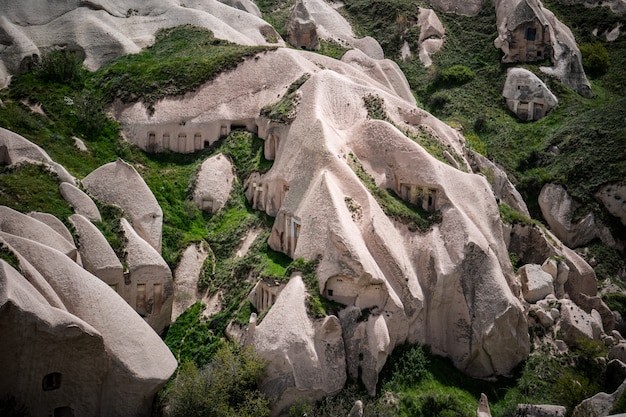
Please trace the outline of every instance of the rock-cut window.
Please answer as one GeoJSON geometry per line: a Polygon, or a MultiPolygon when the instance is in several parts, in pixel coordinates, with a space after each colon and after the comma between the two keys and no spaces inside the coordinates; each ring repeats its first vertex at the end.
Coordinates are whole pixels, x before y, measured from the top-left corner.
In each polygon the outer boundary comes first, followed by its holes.
{"type": "Polygon", "coordinates": [[[58,372],[54,372],[54,373],[47,374],[43,379],[42,383],[42,387],[44,391],[59,389],[61,385],[61,379],[62,375],[58,372]]]}
{"type": "Polygon", "coordinates": [[[526,27],[525,39],[529,41],[535,41],[536,39],[536,28],[528,27],[527,29],[526,27]]]}

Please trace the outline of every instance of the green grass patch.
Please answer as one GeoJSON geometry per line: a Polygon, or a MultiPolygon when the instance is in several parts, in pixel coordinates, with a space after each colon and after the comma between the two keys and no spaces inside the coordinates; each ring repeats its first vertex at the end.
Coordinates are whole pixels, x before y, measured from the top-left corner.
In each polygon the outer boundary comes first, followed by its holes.
{"type": "Polygon", "coordinates": [[[384,99],[377,95],[372,94],[368,94],[362,98],[369,117],[367,118],[380,120],[389,121],[389,119],[386,113],[384,106],[384,99]]]}
{"type": "Polygon", "coordinates": [[[430,213],[420,207],[414,205],[406,202],[399,197],[393,190],[382,189],[377,186],[373,178],[367,172],[358,159],[354,154],[350,153],[348,160],[350,166],[384,211],[386,215],[401,223],[406,224],[410,231],[427,231],[435,223],[441,221],[441,212],[436,212],[430,213]]]}
{"type": "Polygon", "coordinates": [[[234,68],[246,58],[274,48],[265,46],[242,46],[215,38],[210,30],[190,25],[183,25],[178,27],[162,29],[157,33],[154,45],[137,54],[121,57],[111,64],[98,71],[96,78],[98,87],[102,88],[109,102],[117,98],[126,103],[142,101],[150,108],[160,99],[166,96],[179,95],[195,90],[202,84],[214,78],[220,73],[234,68]]]}
{"type": "Polygon", "coordinates": [[[316,52],[323,55],[328,56],[335,59],[340,60],[346,52],[351,49],[345,47],[341,45],[337,42],[330,40],[326,40],[320,39],[320,49],[316,52]]]}
{"type": "Polygon", "coordinates": [[[21,269],[19,261],[14,253],[7,247],[3,244],[0,244],[0,259],[1,259],[6,262],[15,269],[19,272],[21,272],[21,269]]]}
{"type": "Polygon", "coordinates": [[[0,205],[6,206],[23,213],[34,211],[49,213],[64,221],[73,211],[61,195],[59,189],[60,182],[57,176],[42,165],[22,164],[11,168],[0,168],[0,205]]]}
{"type": "Polygon", "coordinates": [[[299,101],[298,89],[310,78],[310,74],[306,73],[291,84],[286,93],[278,102],[271,105],[264,106],[261,110],[260,114],[273,121],[286,124],[290,124],[296,118],[297,105],[299,101]]]}

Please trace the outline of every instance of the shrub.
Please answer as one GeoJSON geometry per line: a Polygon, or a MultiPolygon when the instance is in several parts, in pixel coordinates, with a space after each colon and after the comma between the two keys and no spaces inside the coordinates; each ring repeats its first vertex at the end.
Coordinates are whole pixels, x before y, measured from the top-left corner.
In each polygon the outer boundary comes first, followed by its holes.
{"type": "Polygon", "coordinates": [[[598,77],[604,75],[608,70],[610,66],[610,57],[604,45],[598,41],[597,42],[578,45],[582,55],[583,65],[586,72],[592,77],[598,77]]]}
{"type": "Polygon", "coordinates": [[[430,96],[429,102],[431,109],[435,110],[440,109],[441,109],[447,104],[451,101],[451,96],[446,92],[436,92],[430,96]]]}
{"type": "Polygon", "coordinates": [[[66,84],[70,84],[76,82],[80,82],[85,78],[86,70],[83,66],[82,60],[79,56],[77,52],[68,50],[60,50],[51,52],[44,56],[40,65],[39,71],[40,75],[45,81],[66,84]]]}
{"type": "Polygon", "coordinates": [[[461,85],[466,83],[474,79],[475,75],[473,71],[470,68],[463,65],[453,65],[453,66],[443,69],[440,74],[440,82],[447,85],[461,85]]]}

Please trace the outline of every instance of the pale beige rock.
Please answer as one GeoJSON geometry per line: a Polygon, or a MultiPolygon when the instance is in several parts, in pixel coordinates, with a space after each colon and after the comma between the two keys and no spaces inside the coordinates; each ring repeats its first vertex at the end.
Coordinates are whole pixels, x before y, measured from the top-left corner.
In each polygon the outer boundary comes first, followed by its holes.
{"type": "Polygon", "coordinates": [[[574,37],[570,29],[556,18],[552,12],[547,9],[537,0],[496,0],[495,5],[499,36],[494,41],[495,46],[504,52],[502,62],[509,63],[539,61],[550,59],[553,67],[541,67],[542,71],[556,76],[565,84],[580,94],[586,97],[593,97],[589,81],[586,77],[582,65],[582,58],[574,37]]]}
{"type": "Polygon", "coordinates": [[[74,261],[78,260],[78,252],[73,242],[68,241],[65,237],[58,233],[48,225],[32,217],[26,215],[4,206],[0,206],[0,231],[35,241],[55,249],[61,252],[74,261]]]}
{"type": "Polygon", "coordinates": [[[478,406],[477,410],[476,417],[491,417],[491,415],[487,396],[483,393],[481,393],[481,395],[478,406]]]}
{"type": "Polygon", "coordinates": [[[163,331],[171,322],[173,298],[174,293],[172,274],[167,264],[156,250],[137,234],[135,230],[126,219],[122,218],[120,222],[125,233],[126,239],[125,251],[127,255],[125,260],[128,266],[130,283],[125,286],[125,298],[140,316],[144,317],[147,323],[158,333],[163,331]]]}
{"type": "Polygon", "coordinates": [[[434,11],[430,9],[423,8],[419,8],[418,20],[417,24],[420,28],[419,43],[419,56],[420,60],[425,67],[430,67],[432,64],[432,55],[440,50],[443,45],[445,34],[445,28],[434,11]]]}
{"type": "MultiPolygon", "coordinates": [[[[149,416],[153,397],[176,369],[176,361],[169,350],[154,331],[106,284],[54,249],[31,240],[0,232],[0,238],[15,252],[25,259],[48,283],[72,315],[87,323],[100,334],[105,346],[105,371],[100,380],[94,381],[96,385],[86,384],[91,379],[90,372],[83,372],[78,379],[79,384],[91,387],[91,397],[100,415],[149,416]]],[[[61,349],[65,357],[59,357],[58,367],[62,365],[70,372],[75,366],[71,359],[84,360],[71,349],[61,349]]],[[[32,369],[33,377],[39,379],[46,368],[41,369],[24,366],[13,375],[23,375],[26,369],[32,369]]],[[[97,343],[97,339],[91,337],[84,341],[87,354],[94,351],[90,344],[97,343]]],[[[30,362],[37,359],[36,352],[24,357],[25,351],[19,350],[19,356],[30,362]]],[[[41,405],[52,408],[65,405],[49,399],[41,405]]],[[[68,407],[79,407],[86,399],[76,402],[75,397],[68,407]]],[[[100,359],[97,355],[93,357],[96,377],[100,359]]],[[[69,334],[80,339],[80,333],[74,330],[69,334]]],[[[45,366],[51,364],[46,356],[45,366]]],[[[67,380],[68,388],[74,383],[67,380]]],[[[90,364],[83,369],[92,369],[90,364]]],[[[42,385],[36,384],[40,391],[42,385]]],[[[20,334],[24,331],[20,326],[20,334]]]]}
{"type": "Polygon", "coordinates": [[[84,141],[77,137],[73,136],[72,138],[74,141],[74,146],[79,150],[83,152],[88,152],[89,150],[84,141]]]}
{"type": "Polygon", "coordinates": [[[561,314],[559,328],[563,335],[563,339],[570,347],[574,347],[578,346],[580,339],[599,340],[602,330],[602,324],[597,322],[590,314],[588,314],[570,300],[560,299],[561,309],[560,307],[561,314]]]}
{"type": "Polygon", "coordinates": [[[626,380],[612,393],[608,394],[604,392],[600,392],[591,397],[586,399],[576,406],[571,417],[601,417],[608,416],[616,403],[626,389],[626,380]]]}
{"type": "Polygon", "coordinates": [[[522,292],[525,300],[530,303],[535,303],[550,294],[554,294],[553,279],[551,275],[543,271],[540,265],[530,264],[525,264],[518,271],[522,287],[522,292]]]}
{"type": "Polygon", "coordinates": [[[566,408],[562,406],[552,405],[518,404],[517,407],[516,416],[533,417],[566,417],[566,408]]]}
{"type": "Polygon", "coordinates": [[[183,5],[174,0],[153,0],[145,2],[134,0],[107,1],[93,0],[83,2],[67,1],[44,5],[39,1],[25,5],[13,0],[7,4],[0,21],[0,27],[5,34],[4,45],[0,58],[9,73],[24,71],[47,52],[54,49],[65,48],[76,50],[85,58],[84,64],[92,71],[122,54],[135,53],[154,42],[154,37],[158,29],[187,24],[210,28],[218,38],[245,45],[258,45],[267,44],[266,38],[275,38],[278,45],[284,44],[275,30],[258,16],[213,0],[189,0],[183,5]]]}
{"type": "Polygon", "coordinates": [[[595,193],[596,198],[600,200],[609,213],[618,218],[619,218],[622,224],[626,226],[626,185],[618,183],[614,183],[601,186],[596,194],[595,193]]]}
{"type": "Polygon", "coordinates": [[[363,404],[361,400],[357,400],[349,412],[347,416],[348,417],[362,417],[363,415],[363,404]]]}
{"type": "Polygon", "coordinates": [[[196,176],[193,194],[193,200],[198,207],[202,210],[212,213],[218,212],[225,204],[230,194],[235,177],[232,164],[230,160],[226,155],[220,153],[205,160],[202,164],[196,176]]]}
{"type": "Polygon", "coordinates": [[[27,215],[49,226],[60,235],[64,237],[71,245],[75,245],[74,239],[71,233],[68,229],[63,222],[53,215],[48,213],[38,212],[31,212],[27,214],[27,215]]]}
{"type": "Polygon", "coordinates": [[[611,348],[608,354],[608,359],[611,360],[615,360],[615,359],[619,360],[624,363],[626,363],[626,342],[622,341],[620,341],[620,342],[611,348]]]}
{"type": "Polygon", "coordinates": [[[254,15],[262,19],[262,14],[257,5],[253,1],[249,0],[220,0],[220,2],[240,10],[242,10],[254,15]]]}
{"type": "Polygon", "coordinates": [[[261,312],[269,308],[273,305],[280,294],[285,287],[285,284],[277,281],[269,280],[260,280],[254,287],[247,297],[248,299],[255,309],[261,312]]]}
{"type": "Polygon", "coordinates": [[[135,168],[122,160],[118,160],[99,167],[82,180],[85,189],[98,200],[121,207],[129,217],[137,233],[153,247],[157,252],[161,252],[162,227],[163,213],[155,197],[135,168]]]}
{"type": "Polygon", "coordinates": [[[286,26],[287,38],[287,42],[296,47],[311,50],[316,50],[320,49],[320,45],[315,22],[307,10],[303,0],[297,0],[288,18],[286,26]]]}
{"type": "Polygon", "coordinates": [[[102,219],[98,209],[94,201],[85,193],[77,187],[69,183],[61,183],[59,187],[60,192],[63,197],[74,210],[76,213],[81,215],[94,222],[100,222],[102,219]]]}
{"type": "Polygon", "coordinates": [[[610,230],[599,221],[592,212],[588,213],[575,223],[572,218],[576,209],[580,206],[567,192],[562,186],[550,183],[544,186],[540,193],[538,201],[543,215],[554,234],[564,243],[571,248],[579,247],[587,243],[596,238],[600,238],[605,244],[614,247],[615,241],[612,236],[610,230]]]}
{"type": "Polygon", "coordinates": [[[313,322],[307,315],[305,303],[306,291],[301,276],[295,275],[291,279],[261,323],[256,326],[253,339],[255,351],[268,362],[260,387],[274,402],[274,413],[279,412],[299,398],[308,398],[314,400],[337,393],[342,389],[346,379],[344,350],[339,321],[333,315],[313,322]]]}
{"type": "Polygon", "coordinates": [[[522,120],[538,120],[544,117],[559,103],[556,97],[540,79],[531,72],[522,68],[511,68],[507,71],[507,75],[502,94],[506,100],[507,107],[522,120]]]}
{"type": "Polygon", "coordinates": [[[37,145],[29,141],[23,137],[9,130],[0,127],[0,165],[13,166],[23,163],[40,164],[44,165],[52,172],[58,175],[60,181],[75,184],[76,180],[73,176],[68,173],[66,169],[52,160],[46,152],[37,145]]]}
{"type": "Polygon", "coordinates": [[[203,264],[208,255],[207,251],[202,244],[192,244],[186,248],[174,272],[174,295],[173,300],[171,322],[174,322],[178,317],[181,314],[201,297],[198,293],[198,283],[202,269],[203,264]]]}
{"type": "Polygon", "coordinates": [[[81,256],[83,267],[89,272],[105,282],[128,302],[124,277],[124,270],[122,265],[115,253],[100,230],[95,227],[88,218],[78,214],[68,217],[76,232],[79,250],[81,256]]]}

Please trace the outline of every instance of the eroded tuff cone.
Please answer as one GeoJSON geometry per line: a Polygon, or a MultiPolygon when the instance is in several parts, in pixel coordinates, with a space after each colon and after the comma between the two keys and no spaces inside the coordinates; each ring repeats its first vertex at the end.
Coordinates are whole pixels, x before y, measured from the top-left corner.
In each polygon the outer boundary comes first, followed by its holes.
{"type": "Polygon", "coordinates": [[[274,401],[273,409],[282,410],[304,396],[313,400],[337,393],[343,388],[346,378],[344,350],[341,327],[337,318],[332,316],[317,320],[311,320],[307,315],[305,302],[306,290],[300,275],[294,275],[291,279],[263,320],[254,330],[253,341],[255,351],[268,362],[261,388],[274,401]]]}
{"type": "Polygon", "coordinates": [[[501,62],[510,63],[540,61],[549,59],[553,66],[540,68],[543,72],[554,74],[565,84],[583,96],[588,97],[593,97],[590,85],[583,70],[581,54],[571,31],[537,0],[496,0],[495,5],[499,36],[494,41],[495,46],[505,52],[501,62]]]}
{"type": "Polygon", "coordinates": [[[72,184],[68,183],[61,183],[59,187],[60,192],[63,197],[74,210],[78,214],[83,215],[91,221],[98,222],[102,220],[101,216],[97,207],[93,200],[81,190],[72,184]]]}
{"type": "Polygon", "coordinates": [[[443,45],[445,34],[445,28],[436,14],[433,10],[424,8],[419,8],[418,22],[417,23],[420,28],[419,43],[419,59],[426,68],[432,65],[432,61],[431,56],[435,53],[440,50],[443,45]]]}
{"type": "Polygon", "coordinates": [[[157,252],[161,252],[162,227],[163,213],[156,199],[143,179],[132,166],[121,160],[100,166],[83,179],[83,184],[87,191],[100,201],[121,207],[129,217],[137,233],[153,247],[157,252]]]}
{"type": "Polygon", "coordinates": [[[220,153],[209,158],[203,162],[196,178],[195,187],[193,194],[193,199],[196,205],[202,210],[212,213],[219,211],[225,204],[230,194],[235,176],[234,175],[232,163],[228,157],[220,153]]]}
{"type": "MultiPolygon", "coordinates": [[[[11,353],[0,355],[1,368],[12,375],[23,375],[29,371],[31,378],[9,379],[12,385],[2,392],[11,393],[42,410],[41,415],[46,415],[58,409],[57,413],[84,410],[89,415],[149,416],[153,397],[177,368],[176,360],[157,334],[105,283],[88,272],[57,250],[28,239],[0,232],[0,239],[15,253],[26,268],[29,280],[39,274],[62,304],[52,310],[33,289],[23,282],[16,284],[20,286],[20,303],[27,303],[28,308],[20,307],[22,311],[33,311],[23,315],[14,309],[0,309],[4,321],[5,313],[14,314],[7,320],[18,327],[12,337],[1,337],[0,344],[10,341],[10,346],[3,345],[2,349],[11,353]],[[25,328],[20,316],[34,323],[41,322],[43,333],[31,327],[32,332],[25,328]],[[38,403],[31,400],[41,397],[42,383],[48,394],[38,403]],[[85,398],[71,396],[79,393],[85,393],[85,398]],[[83,391],[83,387],[89,387],[88,394],[83,391]]],[[[4,266],[4,274],[0,273],[0,289],[2,279],[20,282],[16,273],[7,273],[4,266]]]]}
{"type": "Polygon", "coordinates": [[[48,2],[42,1],[30,2],[8,1],[3,4],[3,15],[0,19],[0,30],[5,36],[3,42],[5,46],[0,53],[0,83],[4,67],[9,74],[14,74],[28,69],[42,58],[44,54],[51,50],[64,48],[78,52],[89,69],[94,70],[118,56],[138,52],[153,42],[158,29],[188,24],[210,28],[217,38],[244,45],[261,45],[271,43],[266,40],[271,39],[280,46],[284,44],[275,30],[258,16],[213,0],[183,4],[174,0],[151,0],[143,2],[132,0],[111,1],[91,0],[87,2],[71,0],[60,2],[48,2]]]}
{"type": "Polygon", "coordinates": [[[558,100],[541,80],[531,72],[522,68],[512,68],[508,70],[502,95],[505,97],[508,108],[522,120],[538,120],[546,116],[548,112],[558,104],[558,100]]]}
{"type": "Polygon", "coordinates": [[[320,48],[315,21],[313,20],[308,11],[303,0],[298,0],[295,5],[290,15],[286,26],[287,40],[293,46],[309,50],[316,50],[320,48]]]}

